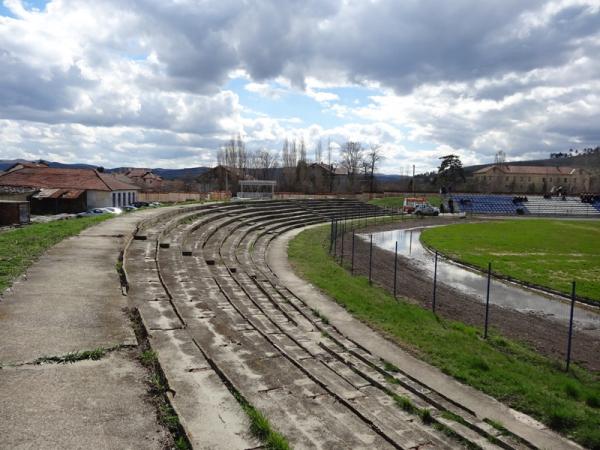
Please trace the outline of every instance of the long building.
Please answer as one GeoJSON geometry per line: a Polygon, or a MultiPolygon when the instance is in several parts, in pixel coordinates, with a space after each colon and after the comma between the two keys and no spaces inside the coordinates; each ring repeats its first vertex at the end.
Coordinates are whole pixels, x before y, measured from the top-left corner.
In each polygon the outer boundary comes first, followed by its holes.
{"type": "Polygon", "coordinates": [[[478,170],[473,173],[473,178],[479,191],[483,192],[506,193],[548,193],[561,187],[568,193],[573,194],[590,191],[591,173],[584,169],[572,167],[548,166],[525,166],[505,164],[496,164],[478,170]]]}
{"type": "Polygon", "coordinates": [[[116,206],[125,206],[137,201],[137,193],[141,188],[132,183],[128,183],[118,179],[113,175],[90,169],[79,169],[51,168],[44,165],[19,163],[0,175],[0,192],[20,197],[31,201],[31,209],[33,213],[78,212],[93,208],[116,206]]]}

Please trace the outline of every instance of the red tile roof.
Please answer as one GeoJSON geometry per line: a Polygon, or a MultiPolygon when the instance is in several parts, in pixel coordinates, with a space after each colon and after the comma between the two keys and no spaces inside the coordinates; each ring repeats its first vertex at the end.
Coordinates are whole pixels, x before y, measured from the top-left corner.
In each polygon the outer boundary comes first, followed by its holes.
{"type": "Polygon", "coordinates": [[[508,174],[521,174],[525,175],[529,174],[534,175],[569,175],[578,169],[574,167],[558,166],[524,166],[503,164],[501,165],[492,165],[475,171],[474,174],[484,174],[490,172],[492,169],[497,168],[502,172],[508,174]]]}
{"type": "Polygon", "coordinates": [[[26,167],[15,170],[0,175],[0,186],[14,186],[40,188],[55,188],[79,190],[96,190],[100,191],[129,190],[139,189],[139,187],[118,180],[110,174],[100,173],[95,170],[85,169],[72,169],[40,167],[26,167]]]}

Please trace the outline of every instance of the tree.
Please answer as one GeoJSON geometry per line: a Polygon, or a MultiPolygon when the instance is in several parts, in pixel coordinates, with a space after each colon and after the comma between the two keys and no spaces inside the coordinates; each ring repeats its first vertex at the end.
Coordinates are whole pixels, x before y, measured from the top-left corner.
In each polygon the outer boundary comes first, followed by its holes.
{"type": "Polygon", "coordinates": [[[314,162],[317,163],[321,163],[322,161],[322,143],[320,137],[315,147],[315,158],[314,162]]]}
{"type": "Polygon", "coordinates": [[[449,188],[461,181],[464,182],[466,180],[462,163],[457,155],[449,154],[438,159],[442,160],[439,169],[438,167],[437,180],[439,185],[449,188]]]}
{"type": "Polygon", "coordinates": [[[304,138],[303,136],[300,141],[300,147],[299,151],[300,153],[299,157],[299,161],[306,163],[307,157],[306,147],[305,143],[304,138]]]}
{"type": "Polygon", "coordinates": [[[289,142],[287,138],[285,138],[282,149],[282,154],[281,159],[282,157],[282,163],[283,167],[289,167],[289,142]]]}
{"type": "Polygon", "coordinates": [[[361,145],[359,142],[347,141],[341,148],[341,164],[347,171],[351,189],[354,189],[355,177],[363,159],[363,150],[361,145]]]}
{"type": "Polygon", "coordinates": [[[266,149],[257,152],[257,157],[258,167],[262,172],[262,179],[271,179],[273,176],[274,170],[278,165],[277,155],[266,149]]]}
{"type": "Polygon", "coordinates": [[[375,171],[379,162],[383,159],[383,155],[381,153],[381,145],[377,144],[371,144],[366,156],[365,161],[367,165],[369,173],[370,188],[370,192],[373,193],[375,185],[375,171]]]}

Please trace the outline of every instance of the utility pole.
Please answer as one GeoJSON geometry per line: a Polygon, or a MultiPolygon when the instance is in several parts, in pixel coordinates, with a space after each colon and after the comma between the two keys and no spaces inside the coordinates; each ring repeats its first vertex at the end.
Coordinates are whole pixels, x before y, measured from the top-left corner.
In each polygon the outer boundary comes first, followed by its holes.
{"type": "Polygon", "coordinates": [[[415,192],[415,166],[413,163],[412,170],[412,188],[413,192],[412,193],[414,198],[415,192]]]}

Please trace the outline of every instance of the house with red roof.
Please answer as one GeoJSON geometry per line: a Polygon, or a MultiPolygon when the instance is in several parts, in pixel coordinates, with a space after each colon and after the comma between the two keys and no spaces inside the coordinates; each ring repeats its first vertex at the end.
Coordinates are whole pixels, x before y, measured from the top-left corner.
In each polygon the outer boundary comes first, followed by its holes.
{"type": "Polygon", "coordinates": [[[51,213],[68,212],[72,213],[94,208],[113,206],[117,207],[129,205],[137,201],[137,194],[141,187],[122,181],[113,175],[90,169],[52,168],[45,165],[19,163],[0,175],[0,192],[26,192],[27,197],[31,202],[32,213],[51,213]]]}
{"type": "Polygon", "coordinates": [[[135,168],[130,168],[125,171],[124,174],[127,177],[135,184],[143,189],[147,191],[158,191],[161,189],[163,181],[162,177],[153,173],[151,169],[135,168]]]}

